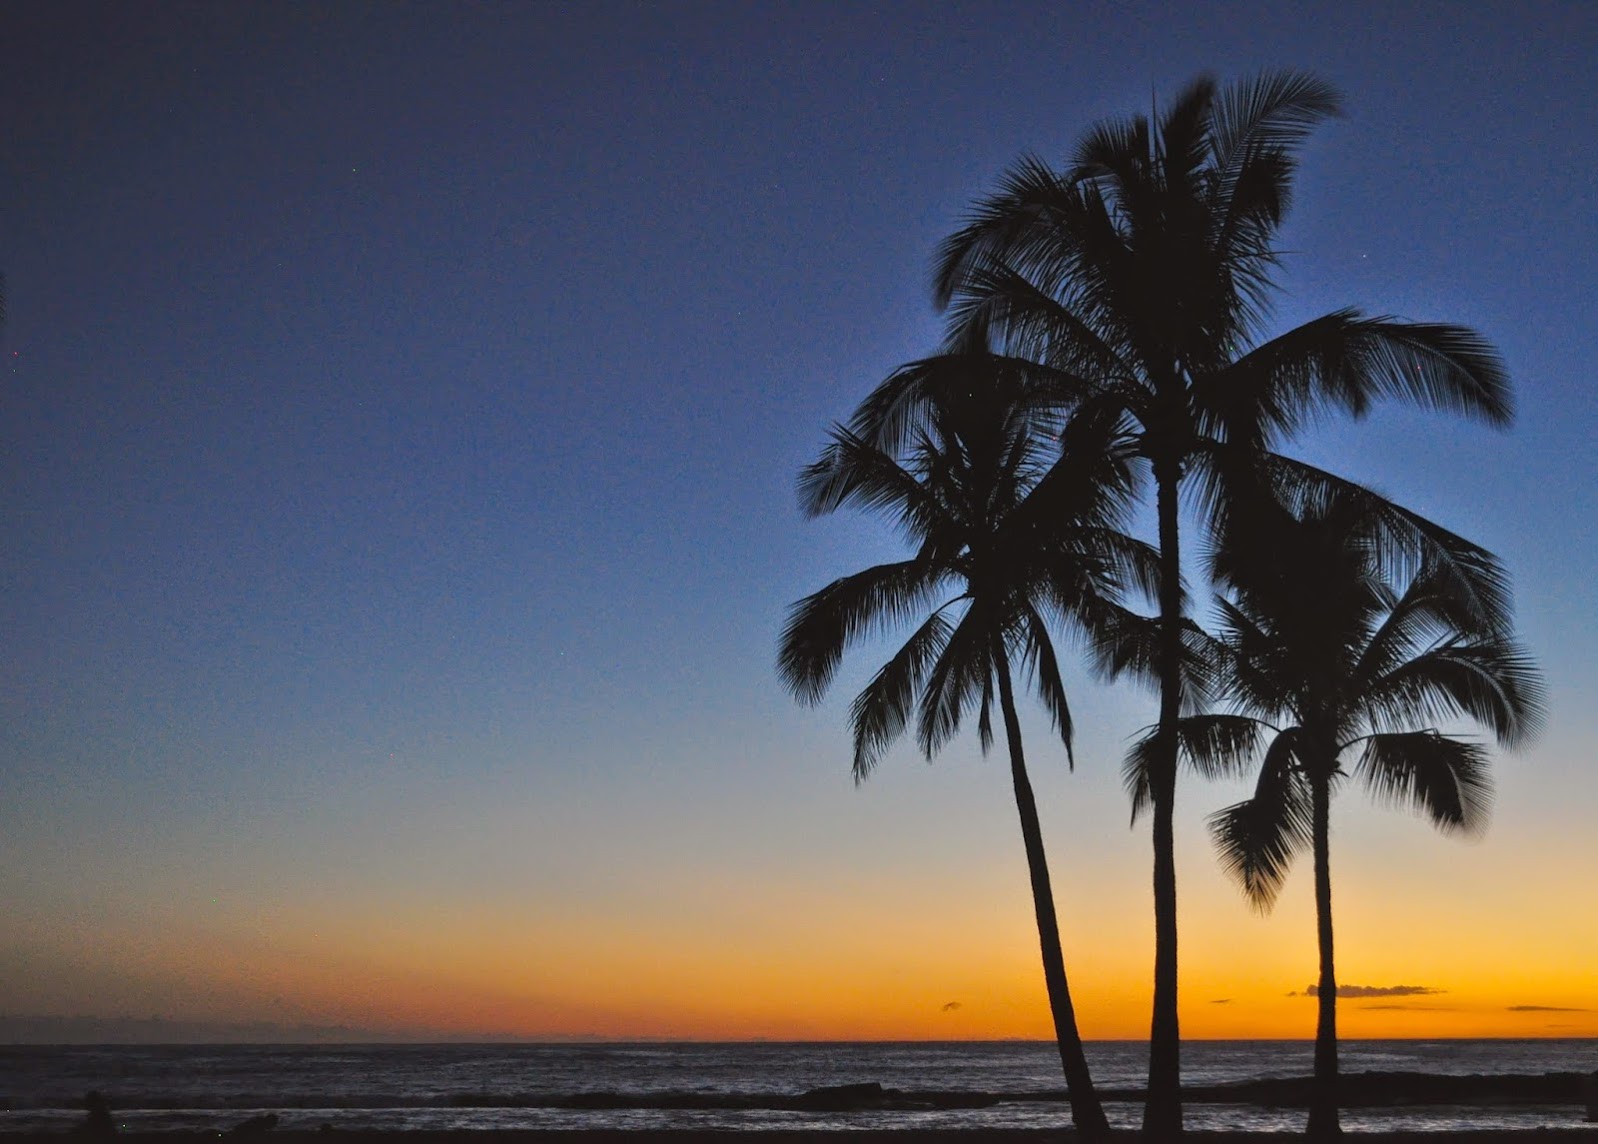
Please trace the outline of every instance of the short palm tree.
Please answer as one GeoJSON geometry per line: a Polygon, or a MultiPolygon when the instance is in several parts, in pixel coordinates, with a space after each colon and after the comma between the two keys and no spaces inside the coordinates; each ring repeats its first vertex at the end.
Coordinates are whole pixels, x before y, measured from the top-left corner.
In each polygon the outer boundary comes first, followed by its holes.
{"type": "MultiPolygon", "coordinates": [[[[1181,1132],[1176,901],[1173,825],[1184,628],[1178,496],[1185,483],[1209,518],[1224,514],[1226,482],[1216,478],[1218,467],[1253,464],[1320,409],[1342,409],[1359,416],[1378,398],[1395,397],[1505,423],[1510,411],[1506,376],[1493,349],[1472,331],[1457,326],[1413,323],[1341,309],[1268,339],[1264,336],[1278,255],[1275,242],[1290,200],[1297,151],[1313,125],[1338,110],[1337,92],[1315,77],[1278,72],[1221,90],[1207,77],[1193,82],[1155,122],[1143,114],[1090,129],[1063,172],[1029,157],[1010,170],[1000,191],[979,202],[968,224],[945,243],[936,272],[935,293],[951,319],[954,339],[987,336],[995,351],[1028,366],[1068,405],[1116,413],[1153,479],[1160,560],[1159,735],[1150,757],[1156,951],[1146,1135],[1162,1141],[1181,1132]]],[[[854,430],[889,447],[916,422],[921,374],[910,368],[892,377],[864,404],[854,430]]]]}
{"type": "Polygon", "coordinates": [[[852,703],[855,780],[867,778],[885,749],[914,721],[919,745],[929,760],[975,707],[983,751],[993,739],[991,711],[995,695],[1002,715],[1031,885],[1047,989],[1075,1125],[1087,1138],[1104,1138],[1108,1125],[1091,1081],[1068,986],[1040,824],[1025,761],[1013,684],[1018,675],[1031,681],[1069,753],[1073,726],[1052,636],[1051,620],[1086,625],[1120,614],[1117,599],[1127,585],[1153,590],[1154,552],[1119,531],[1131,494],[1125,462],[1094,437],[1104,430],[1085,421],[1061,426],[1003,363],[977,352],[948,358],[929,384],[928,417],[900,459],[841,427],[822,457],[801,476],[801,496],[812,516],[847,504],[888,514],[916,547],[913,557],[840,578],[794,605],[781,639],[778,668],[785,684],[801,702],[820,701],[847,646],[884,627],[914,622],[917,627],[852,703]]]}
{"type": "Polygon", "coordinates": [[[1541,717],[1540,681],[1528,657],[1507,637],[1507,615],[1481,616],[1478,598],[1462,586],[1434,549],[1396,549],[1380,515],[1358,500],[1343,497],[1291,512],[1272,507],[1235,514],[1229,534],[1214,556],[1215,574],[1229,593],[1218,602],[1222,685],[1240,714],[1193,717],[1180,724],[1183,754],[1209,772],[1235,770],[1265,748],[1254,796],[1213,815],[1210,826],[1223,863],[1257,909],[1270,909],[1295,856],[1312,850],[1319,953],[1319,1009],[1309,1135],[1320,1140],[1339,1135],[1335,975],[1329,854],[1330,798],[1348,777],[1358,780],[1376,799],[1417,811],[1443,831],[1475,831],[1483,825],[1491,797],[1485,747],[1447,732],[1440,725],[1469,719],[1489,729],[1502,746],[1522,741],[1541,717]]]}

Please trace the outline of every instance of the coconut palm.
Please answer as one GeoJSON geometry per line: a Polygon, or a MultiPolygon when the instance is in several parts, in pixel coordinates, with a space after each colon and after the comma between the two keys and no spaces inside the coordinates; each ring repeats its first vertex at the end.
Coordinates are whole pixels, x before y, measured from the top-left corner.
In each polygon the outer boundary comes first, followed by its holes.
{"type": "Polygon", "coordinates": [[[823,455],[801,478],[801,499],[811,516],[849,505],[887,514],[916,547],[913,557],[843,577],[795,604],[781,638],[778,671],[798,700],[817,703],[829,687],[846,647],[887,626],[916,623],[912,633],[853,701],[854,776],[860,782],[913,720],[919,747],[929,759],[954,735],[974,707],[983,751],[991,746],[993,699],[1001,711],[1031,884],[1046,984],[1074,1121],[1085,1137],[1102,1139],[1109,1130],[1085,1060],[1066,976],[1042,834],[1026,764],[1014,690],[1017,677],[1031,681],[1070,757],[1072,721],[1051,631],[1051,620],[1084,625],[1126,617],[1115,602],[1125,586],[1154,590],[1155,553],[1119,531],[1131,495],[1126,463],[1101,440],[1106,427],[1083,418],[1063,427],[1005,364],[977,352],[948,357],[927,384],[928,408],[923,425],[900,459],[840,426],[823,455]],[[1062,460],[1055,440],[1068,445],[1062,460]]]}
{"type": "MultiPolygon", "coordinates": [[[[1377,398],[1396,397],[1501,423],[1510,417],[1507,379],[1494,350],[1474,332],[1457,326],[1408,322],[1343,308],[1267,339],[1265,335],[1278,252],[1275,243],[1289,203],[1298,149],[1314,124],[1338,110],[1337,92],[1316,77],[1280,72],[1222,89],[1207,77],[1190,84],[1156,122],[1143,114],[1091,128],[1063,172],[1031,157],[1018,162],[939,253],[934,291],[949,315],[954,339],[988,336],[996,353],[1030,369],[1035,384],[1078,408],[1116,414],[1153,480],[1160,560],[1159,731],[1150,760],[1156,949],[1146,1134],[1162,1141],[1181,1132],[1175,868],[1172,827],[1182,689],[1184,613],[1179,496],[1185,485],[1206,521],[1226,513],[1224,468],[1253,466],[1318,411],[1337,408],[1360,416],[1377,398]]],[[[908,368],[891,377],[864,405],[852,428],[861,435],[890,447],[910,432],[924,409],[923,370],[908,368]]],[[[1304,476],[1278,457],[1277,476],[1295,481],[1304,476]]]]}
{"type": "Polygon", "coordinates": [[[1294,858],[1308,848],[1313,854],[1319,962],[1315,1079],[1307,1130],[1317,1140],[1339,1135],[1335,974],[1329,858],[1330,800],[1346,779],[1358,780],[1376,799],[1421,813],[1443,831],[1472,832],[1483,826],[1491,799],[1485,747],[1447,732],[1441,725],[1469,719],[1489,729],[1502,746],[1521,742],[1541,717],[1540,683],[1529,659],[1506,634],[1507,616],[1484,625],[1475,600],[1431,548],[1403,554],[1393,544],[1380,516],[1355,499],[1343,498],[1292,512],[1268,506],[1237,514],[1214,558],[1216,576],[1229,593],[1218,602],[1223,686],[1239,713],[1184,719],[1180,735],[1184,755],[1209,773],[1233,771],[1265,749],[1254,795],[1213,815],[1210,826],[1224,866],[1262,912],[1273,904],[1294,858]]]}

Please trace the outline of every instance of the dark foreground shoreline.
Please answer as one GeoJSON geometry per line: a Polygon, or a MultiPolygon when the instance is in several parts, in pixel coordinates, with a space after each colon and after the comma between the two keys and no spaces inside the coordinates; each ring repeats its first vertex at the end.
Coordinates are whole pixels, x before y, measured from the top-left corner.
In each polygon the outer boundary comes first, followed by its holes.
{"type": "MultiPolygon", "coordinates": [[[[125,1132],[115,1137],[116,1144],[213,1144],[230,1136],[256,1144],[1068,1144],[1077,1138],[1070,1129],[977,1128],[973,1129],[772,1129],[768,1130],[600,1129],[511,1129],[424,1131],[323,1130],[319,1131],[280,1130],[249,1137],[197,1131],[125,1132]]],[[[1598,1144],[1598,1124],[1577,1123],[1568,1128],[1347,1133],[1346,1138],[1356,1144],[1598,1144]]],[[[1305,1138],[1297,1132],[1188,1131],[1182,1139],[1189,1144],[1285,1144],[1305,1138]]],[[[0,1133],[7,1144],[67,1144],[85,1139],[71,1132],[0,1133]]],[[[1117,1144],[1141,1144],[1140,1132],[1120,1129],[1110,1135],[1117,1144]]]]}
{"type": "MultiPolygon", "coordinates": [[[[456,1093],[447,1102],[454,1108],[550,1108],[584,1110],[716,1109],[851,1113],[966,1109],[1016,1102],[1058,1104],[1058,1127],[853,1128],[835,1120],[827,1127],[603,1128],[453,1128],[276,1127],[279,1117],[258,1112],[228,1128],[127,1130],[111,1134],[112,1113],[98,1093],[103,1120],[98,1133],[89,1130],[95,1116],[73,1129],[0,1131],[0,1144],[801,1144],[1072,1144],[1064,1090],[1021,1092],[901,1091],[870,1082],[813,1089],[796,1095],[671,1092],[638,1093],[592,1092],[560,1095],[456,1093]]],[[[1576,1073],[1447,1075],[1410,1072],[1367,1072],[1345,1075],[1340,1082],[1340,1103],[1346,1110],[1448,1107],[1453,1127],[1345,1132],[1354,1144],[1598,1144],[1598,1122],[1583,1120],[1583,1107],[1591,1108],[1593,1076],[1576,1073]],[[1568,1121],[1551,1126],[1469,1128],[1471,1108],[1481,1113],[1519,1106],[1569,1115],[1568,1121]]],[[[1184,1102],[1190,1105],[1221,1104],[1277,1109],[1306,1108],[1313,1089],[1312,1078],[1299,1076],[1183,1087],[1184,1102]]],[[[1189,1129],[1183,1139],[1191,1144],[1280,1144],[1305,1139],[1299,1130],[1189,1129]]],[[[1143,1089],[1102,1089],[1105,1103],[1142,1104],[1143,1089]]],[[[1116,1144],[1142,1144],[1141,1133],[1128,1127],[1111,1133],[1116,1144]]],[[[283,1111],[296,1107],[291,1098],[276,1107],[283,1111]]]]}

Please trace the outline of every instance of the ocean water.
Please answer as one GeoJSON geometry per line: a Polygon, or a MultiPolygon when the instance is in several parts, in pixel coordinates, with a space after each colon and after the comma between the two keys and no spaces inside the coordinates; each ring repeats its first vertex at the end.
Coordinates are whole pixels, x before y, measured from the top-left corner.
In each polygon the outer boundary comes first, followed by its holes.
{"type": "MultiPolygon", "coordinates": [[[[131,1130],[226,1128],[253,1114],[276,1112],[283,1128],[487,1129],[492,1128],[886,1128],[1055,1127],[1069,1122],[1056,1049],[1048,1042],[746,1043],[116,1046],[0,1046],[0,1132],[68,1128],[80,1119],[84,1092],[96,1088],[108,1097],[118,1122],[131,1130]],[[1000,1095],[989,1107],[827,1112],[764,1106],[822,1087],[864,1082],[909,1092],[1000,1095]]],[[[1459,1075],[1539,1074],[1598,1070],[1598,1040],[1350,1041],[1341,1047],[1343,1072],[1406,1071],[1459,1075]]],[[[1584,1122],[1581,1106],[1501,1106],[1352,1109],[1343,1118],[1349,1131],[1578,1127],[1584,1122]]],[[[1214,1041],[1184,1043],[1184,1083],[1191,1085],[1307,1075],[1312,1067],[1309,1041],[1214,1041]]],[[[1304,1111],[1246,1105],[1188,1103],[1187,1124],[1194,1129],[1303,1130],[1304,1111]]],[[[1093,1042],[1087,1049],[1096,1084],[1104,1089],[1140,1088],[1147,1068],[1143,1042],[1093,1042]]],[[[1132,1101],[1107,1104],[1112,1125],[1135,1127],[1142,1107],[1132,1101]]]]}

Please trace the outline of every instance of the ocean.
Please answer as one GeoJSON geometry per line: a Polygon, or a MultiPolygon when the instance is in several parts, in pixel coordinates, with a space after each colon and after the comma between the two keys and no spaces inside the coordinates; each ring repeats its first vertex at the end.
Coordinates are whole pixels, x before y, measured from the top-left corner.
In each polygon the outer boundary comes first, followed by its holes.
{"type": "MultiPolygon", "coordinates": [[[[83,1094],[94,1088],[107,1096],[118,1123],[130,1130],[225,1129],[252,1115],[274,1112],[283,1128],[468,1129],[521,1128],[886,1128],[1055,1127],[1069,1122],[1056,1050],[1049,1042],[747,1043],[100,1046],[0,1046],[0,1132],[68,1128],[81,1119],[83,1094]],[[793,1108],[793,1098],[816,1088],[871,1082],[908,1093],[941,1095],[936,1101],[903,1100],[898,1107],[853,1111],[793,1108]],[[982,1094],[1000,1097],[984,1107],[948,1107],[982,1094]]],[[[1598,1068],[1598,1040],[1522,1040],[1350,1041],[1341,1046],[1344,1073],[1401,1071],[1461,1076],[1590,1072],[1598,1068]]],[[[1578,1104],[1440,1105],[1348,1110],[1343,1121],[1349,1131],[1575,1127],[1584,1121],[1578,1104]]],[[[1183,1044],[1184,1084],[1197,1085],[1308,1075],[1312,1044],[1298,1041],[1196,1041],[1183,1044]]],[[[1187,1124],[1194,1129],[1303,1130],[1303,1110],[1239,1104],[1188,1103],[1187,1124]]],[[[1103,1090],[1141,1088],[1147,1063],[1143,1042],[1093,1042],[1086,1047],[1096,1083],[1103,1090]]],[[[1140,1122],[1141,1104],[1121,1100],[1106,1106],[1113,1126],[1134,1127],[1140,1122]]]]}

